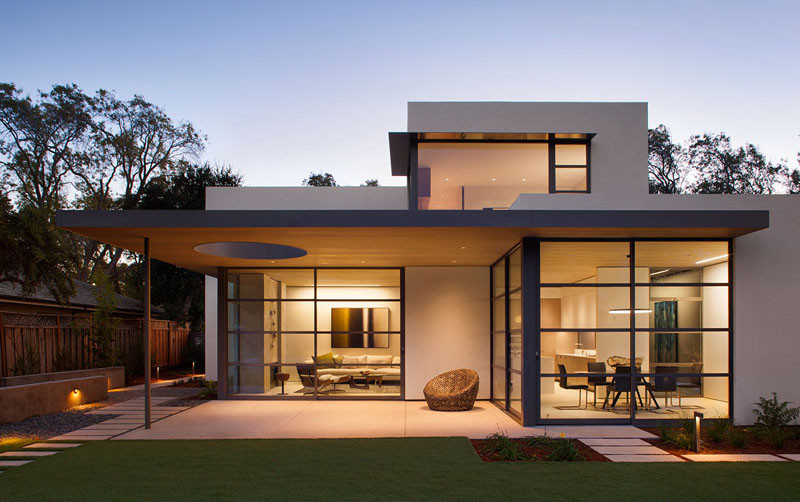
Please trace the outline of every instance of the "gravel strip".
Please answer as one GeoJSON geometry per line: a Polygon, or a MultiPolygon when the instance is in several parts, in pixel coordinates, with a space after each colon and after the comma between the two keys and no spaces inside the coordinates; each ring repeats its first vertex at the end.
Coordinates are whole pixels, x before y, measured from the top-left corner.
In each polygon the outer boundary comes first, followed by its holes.
{"type": "MultiPolygon", "coordinates": [[[[108,393],[108,399],[98,402],[78,406],[67,411],[29,418],[22,421],[0,425],[0,439],[7,437],[25,437],[33,439],[45,439],[63,434],[119,416],[120,415],[94,415],[85,413],[107,406],[144,396],[144,392],[140,390],[121,390],[108,393]]],[[[151,396],[156,397],[174,397],[175,399],[153,406],[196,406],[208,400],[192,398],[201,392],[202,388],[180,387],[162,387],[151,390],[151,396]]]]}
{"type": "Polygon", "coordinates": [[[0,439],[8,437],[24,437],[40,439],[45,439],[63,434],[104,421],[118,415],[88,415],[82,410],[72,410],[40,416],[31,417],[22,421],[4,424],[0,424],[0,439]]]}

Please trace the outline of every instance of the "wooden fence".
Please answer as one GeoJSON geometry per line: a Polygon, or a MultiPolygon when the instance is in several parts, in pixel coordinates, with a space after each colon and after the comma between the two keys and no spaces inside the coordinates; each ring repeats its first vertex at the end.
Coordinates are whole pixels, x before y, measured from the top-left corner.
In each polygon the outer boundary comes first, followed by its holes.
{"type": "MultiPolygon", "coordinates": [[[[4,377],[19,374],[42,373],[75,369],[92,368],[91,317],[12,313],[0,312],[0,376],[4,377]]],[[[153,365],[170,366],[180,364],[188,347],[189,329],[173,321],[151,320],[151,350],[153,365]]],[[[142,360],[143,340],[143,319],[117,319],[115,333],[111,341],[111,364],[124,364],[128,361],[138,362],[142,360]]]]}

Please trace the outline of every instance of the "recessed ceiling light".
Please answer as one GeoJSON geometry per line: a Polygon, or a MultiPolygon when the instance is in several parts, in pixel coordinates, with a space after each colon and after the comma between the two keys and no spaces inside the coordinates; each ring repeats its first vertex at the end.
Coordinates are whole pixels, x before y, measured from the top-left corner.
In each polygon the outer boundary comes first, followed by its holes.
{"type": "Polygon", "coordinates": [[[463,250],[465,250],[468,248],[465,246],[461,246],[462,251],[463,250]]]}
{"type": "Polygon", "coordinates": [[[728,254],[718,256],[701,260],[696,262],[696,264],[701,264],[713,261],[720,259],[727,258],[728,254]]]}
{"type": "Polygon", "coordinates": [[[449,178],[445,178],[444,181],[446,181],[446,182],[451,180],[449,178]]]}
{"type": "Polygon", "coordinates": [[[525,178],[523,178],[522,181],[525,182],[528,180],[525,178]]]}
{"type": "Polygon", "coordinates": [[[492,178],[491,180],[492,182],[496,181],[496,178],[492,178]]]}
{"type": "Polygon", "coordinates": [[[456,263],[457,261],[456,260],[452,260],[452,263],[456,263]]]}
{"type": "Polygon", "coordinates": [[[366,262],[363,260],[362,259],[360,263],[364,264],[366,262]]]}

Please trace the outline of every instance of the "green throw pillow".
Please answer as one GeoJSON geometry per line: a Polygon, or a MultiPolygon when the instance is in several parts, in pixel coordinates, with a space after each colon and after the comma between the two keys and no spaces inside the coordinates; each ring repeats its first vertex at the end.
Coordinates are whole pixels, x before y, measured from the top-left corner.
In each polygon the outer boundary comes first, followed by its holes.
{"type": "Polygon", "coordinates": [[[334,366],[333,352],[328,353],[319,355],[316,357],[314,359],[318,366],[334,366]]]}

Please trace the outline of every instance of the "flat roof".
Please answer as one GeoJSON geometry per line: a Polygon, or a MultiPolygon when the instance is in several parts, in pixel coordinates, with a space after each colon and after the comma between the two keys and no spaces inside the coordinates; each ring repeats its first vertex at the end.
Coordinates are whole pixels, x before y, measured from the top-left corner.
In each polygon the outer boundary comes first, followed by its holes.
{"type": "Polygon", "coordinates": [[[143,252],[143,238],[150,237],[151,257],[209,275],[216,275],[217,267],[310,266],[364,267],[431,266],[488,266],[524,237],[557,238],[728,238],[740,236],[769,226],[769,211],[542,210],[474,211],[351,210],[180,210],[70,211],[57,212],[57,225],[72,232],[139,253],[143,252]],[[308,252],[299,258],[252,260],[211,256],[194,251],[194,247],[200,244],[226,241],[270,243],[298,247],[308,252]]]}

